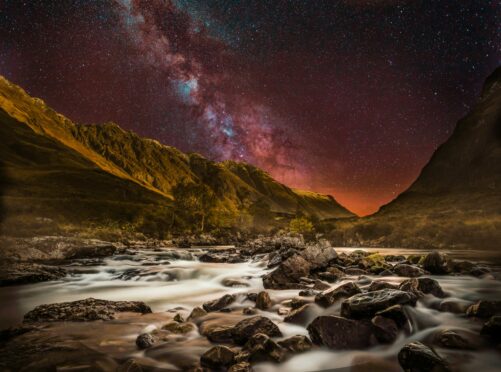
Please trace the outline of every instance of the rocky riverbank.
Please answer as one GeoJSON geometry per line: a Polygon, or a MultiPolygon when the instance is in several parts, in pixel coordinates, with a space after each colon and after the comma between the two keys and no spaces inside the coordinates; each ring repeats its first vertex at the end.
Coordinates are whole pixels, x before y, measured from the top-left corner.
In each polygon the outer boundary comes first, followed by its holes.
{"type": "Polygon", "coordinates": [[[0,336],[2,358],[0,366],[8,370],[37,370],[43,369],[121,371],[220,370],[237,371],[291,370],[304,371],[351,366],[353,370],[455,371],[484,366],[484,371],[495,361],[501,361],[499,350],[501,323],[501,288],[497,271],[486,265],[464,260],[453,259],[439,252],[414,255],[373,253],[361,250],[346,253],[332,247],[325,241],[307,245],[300,237],[257,238],[240,246],[185,250],[159,246],[117,247],[112,258],[94,257],[92,249],[86,248],[89,254],[63,258],[68,266],[55,268],[54,277],[46,276],[45,281],[92,271],[89,260],[99,260],[114,281],[120,280],[123,288],[139,282],[183,282],[188,268],[191,275],[205,276],[204,269],[229,268],[231,275],[214,274],[225,294],[213,295],[208,292],[198,304],[193,298],[183,306],[183,293],[173,298],[173,306],[161,311],[149,306],[149,301],[115,301],[90,298],[40,305],[25,314],[22,323],[4,330],[0,336]],[[115,266],[124,261],[139,264],[118,272],[115,266]],[[461,280],[462,286],[450,285],[455,280],[461,280]]]}

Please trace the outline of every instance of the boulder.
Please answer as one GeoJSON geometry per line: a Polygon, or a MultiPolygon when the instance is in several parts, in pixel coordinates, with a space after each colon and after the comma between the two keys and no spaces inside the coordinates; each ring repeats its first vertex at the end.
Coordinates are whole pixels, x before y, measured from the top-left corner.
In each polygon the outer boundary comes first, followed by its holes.
{"type": "Polygon", "coordinates": [[[465,314],[469,306],[472,305],[472,302],[460,299],[450,298],[441,301],[438,307],[439,311],[445,312],[449,312],[457,314],[465,314]]]}
{"type": "Polygon", "coordinates": [[[305,305],[304,305],[299,308],[293,310],[284,318],[284,322],[286,322],[301,325],[306,325],[313,315],[314,315],[313,306],[312,304],[307,304],[305,305]]]}
{"type": "Polygon", "coordinates": [[[352,282],[348,282],[338,287],[329,289],[316,295],[315,298],[315,302],[321,306],[328,307],[332,305],[337,301],[342,298],[350,297],[361,292],[360,288],[352,282]]]}
{"type": "Polygon", "coordinates": [[[377,340],[381,343],[393,343],[398,335],[398,328],[396,323],[391,319],[380,315],[376,315],[371,321],[373,328],[373,332],[377,340]]]}
{"type": "Polygon", "coordinates": [[[228,372],[251,372],[252,370],[250,363],[246,362],[239,362],[239,363],[232,365],[228,370],[228,372]]]}
{"type": "Polygon", "coordinates": [[[421,263],[424,269],[428,271],[432,274],[442,275],[444,274],[448,274],[450,270],[448,263],[448,259],[446,255],[441,253],[437,251],[433,251],[425,256],[421,263]]]}
{"type": "Polygon", "coordinates": [[[345,269],[345,273],[346,275],[355,276],[362,275],[366,275],[368,274],[367,271],[359,268],[350,267],[345,269]]]}
{"type": "Polygon", "coordinates": [[[185,321],[182,315],[178,313],[174,316],[173,320],[179,323],[181,323],[185,322],[185,321]]]}
{"type": "Polygon", "coordinates": [[[270,337],[280,337],[282,334],[277,325],[273,323],[270,319],[260,316],[257,316],[245,319],[237,323],[232,330],[232,336],[234,340],[237,344],[245,344],[250,337],[258,333],[262,333],[270,337]]]}
{"type": "Polygon", "coordinates": [[[418,277],[424,275],[424,271],[421,268],[414,266],[406,264],[397,264],[393,269],[393,270],[398,276],[407,277],[412,277],[410,278],[418,277]]]}
{"type": "Polygon", "coordinates": [[[243,347],[243,352],[247,354],[248,361],[254,363],[270,361],[273,362],[281,362],[286,358],[287,350],[278,344],[267,335],[261,333],[257,333],[250,337],[243,347]]]}
{"type": "Polygon", "coordinates": [[[333,247],[320,244],[308,246],[299,253],[306,261],[310,263],[311,269],[315,270],[327,267],[331,261],[337,258],[337,252],[333,247]]]}
{"type": "Polygon", "coordinates": [[[398,359],[400,364],[404,371],[415,372],[449,372],[450,370],[447,362],[437,354],[434,350],[420,342],[415,341],[407,344],[398,352],[398,359]]]}
{"type": "Polygon", "coordinates": [[[311,302],[310,300],[300,297],[295,297],[290,300],[289,304],[292,309],[297,309],[311,302]]]}
{"type": "Polygon", "coordinates": [[[243,309],[242,312],[245,315],[253,315],[257,314],[257,310],[254,308],[251,307],[247,307],[243,309]]]}
{"type": "Polygon", "coordinates": [[[340,279],[345,276],[345,273],[338,268],[332,266],[332,267],[327,268],[324,272],[319,272],[317,275],[320,279],[325,280],[329,282],[334,282],[340,279]]]}
{"type": "Polygon", "coordinates": [[[313,345],[311,341],[308,337],[301,335],[297,335],[288,338],[284,340],[279,341],[278,344],[285,349],[293,353],[299,353],[309,351],[313,345]]]}
{"type": "Polygon", "coordinates": [[[3,264],[0,268],[0,286],[27,284],[53,280],[57,280],[67,275],[66,270],[60,267],[44,265],[32,263],[11,263],[7,264],[3,264]]]}
{"type": "Polygon", "coordinates": [[[501,316],[492,316],[484,325],[481,330],[481,334],[490,338],[496,342],[499,343],[501,342],[501,316]]]}
{"type": "Polygon", "coordinates": [[[256,298],[256,308],[263,310],[269,309],[272,305],[272,302],[268,292],[264,291],[260,291],[262,292],[259,292],[256,298]]]}
{"type": "Polygon", "coordinates": [[[236,354],[233,350],[228,347],[220,345],[217,345],[206,351],[200,358],[201,365],[208,368],[217,369],[231,366],[234,362],[234,359],[236,354]]]}
{"type": "Polygon", "coordinates": [[[322,291],[330,289],[331,287],[329,284],[320,280],[315,280],[312,289],[322,291]]]}
{"type": "Polygon", "coordinates": [[[232,341],[232,333],[233,327],[231,326],[225,326],[224,325],[220,326],[210,327],[204,331],[204,335],[212,342],[217,343],[231,343],[232,341]]]}
{"type": "Polygon", "coordinates": [[[304,258],[298,255],[294,255],[283,262],[272,272],[263,277],[263,284],[266,289],[281,289],[304,288],[304,285],[299,284],[301,278],[309,275],[311,266],[304,258]]]}
{"type": "Polygon", "coordinates": [[[228,294],[225,295],[221,297],[221,298],[210,301],[203,304],[203,309],[208,312],[213,312],[221,310],[225,308],[236,300],[236,296],[228,294]]]}
{"type": "Polygon", "coordinates": [[[166,330],[172,333],[177,334],[183,334],[188,333],[194,330],[195,326],[191,323],[181,323],[174,321],[166,324],[162,327],[162,330],[166,330]]]}
{"type": "Polygon", "coordinates": [[[473,350],[477,348],[477,343],[473,339],[472,335],[469,335],[465,332],[461,330],[455,330],[448,329],[444,330],[435,335],[434,342],[442,347],[453,349],[469,350],[473,350]]]}
{"type": "Polygon", "coordinates": [[[394,321],[398,328],[401,328],[408,324],[408,319],[403,309],[402,305],[393,305],[381,311],[376,312],[376,316],[381,316],[390,319],[394,321]]]}
{"type": "Polygon", "coordinates": [[[199,261],[209,263],[224,263],[228,261],[228,256],[223,254],[209,252],[204,254],[199,257],[199,261]]]}
{"type": "Polygon", "coordinates": [[[150,347],[154,345],[155,341],[152,335],[148,333],[145,333],[141,334],[137,337],[135,342],[138,348],[141,349],[145,349],[150,347]]]}
{"type": "Polygon", "coordinates": [[[337,316],[329,315],[327,316],[319,316],[307,327],[311,340],[318,345],[323,345],[333,349],[360,349],[370,346],[372,332],[370,322],[348,319],[337,316]]]}
{"type": "Polygon", "coordinates": [[[193,308],[193,309],[188,317],[187,321],[193,321],[208,314],[204,309],[199,307],[198,307],[193,308]]]}
{"type": "Polygon", "coordinates": [[[398,290],[385,289],[377,291],[365,293],[361,293],[344,300],[341,307],[341,316],[349,318],[371,318],[379,311],[386,309],[391,306],[399,304],[404,305],[408,304],[415,305],[417,297],[411,293],[398,290]]]}
{"type": "Polygon", "coordinates": [[[42,305],[37,306],[35,309],[27,313],[24,317],[24,322],[42,322],[65,321],[83,321],[106,320],[115,319],[116,312],[134,312],[144,314],[152,312],[150,307],[143,302],[137,301],[111,301],[89,298],[88,299],[76,301],[42,305]]]}
{"type": "Polygon", "coordinates": [[[111,256],[117,252],[118,248],[116,245],[108,242],[96,240],[90,240],[84,245],[79,246],[75,246],[69,249],[65,254],[65,259],[79,259],[98,258],[102,258],[106,257],[111,256]]]}
{"type": "Polygon", "coordinates": [[[501,301],[489,301],[481,300],[474,304],[469,307],[466,312],[468,316],[472,316],[482,318],[489,318],[495,315],[501,315],[501,301]]]}
{"type": "Polygon", "coordinates": [[[442,289],[439,283],[435,279],[429,278],[414,278],[403,281],[400,285],[398,289],[405,291],[412,292],[419,296],[423,294],[431,294],[438,298],[442,298],[447,297],[445,293],[442,289]]]}

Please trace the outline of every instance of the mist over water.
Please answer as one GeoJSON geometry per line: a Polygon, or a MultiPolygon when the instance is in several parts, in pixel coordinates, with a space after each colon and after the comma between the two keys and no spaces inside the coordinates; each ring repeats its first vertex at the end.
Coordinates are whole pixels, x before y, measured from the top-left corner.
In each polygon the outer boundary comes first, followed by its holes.
{"type": "MultiPolygon", "coordinates": [[[[181,310],[188,312],[194,307],[229,293],[237,295],[237,301],[228,307],[236,309],[255,305],[244,296],[249,292],[258,292],[264,289],[261,277],[272,269],[266,269],[266,262],[256,259],[237,264],[200,262],[197,257],[205,251],[201,249],[178,251],[165,248],[153,250],[142,250],[98,260],[79,260],[71,262],[65,267],[71,274],[59,281],[0,288],[0,300],[5,306],[0,307],[0,329],[20,323],[24,314],[41,304],[79,300],[90,297],[108,300],[143,301],[150,306],[155,314],[145,317],[140,325],[132,325],[124,334],[123,330],[113,336],[130,343],[139,332],[161,326],[163,313],[169,310],[181,310]],[[231,281],[238,284],[234,287],[224,286],[231,281]]],[[[399,337],[392,345],[379,345],[363,351],[334,351],[322,348],[295,356],[281,364],[263,363],[255,366],[255,371],[313,371],[347,367],[356,362],[362,364],[375,357],[385,358],[398,370],[396,354],[410,340],[431,340],[438,331],[446,329],[460,330],[470,337],[477,339],[482,322],[476,322],[466,316],[435,310],[441,300],[428,295],[418,301],[416,308],[405,308],[410,322],[410,334],[400,333],[399,337]]],[[[467,305],[479,299],[499,300],[501,296],[501,281],[490,278],[483,279],[467,276],[429,276],[438,280],[443,289],[449,296],[445,301],[459,301],[467,305]]],[[[494,371],[501,363],[501,354],[493,349],[483,348],[482,351],[445,349],[436,349],[449,360],[459,362],[465,371],[471,370],[494,371]]],[[[283,316],[276,314],[280,303],[298,295],[299,290],[268,290],[275,305],[267,311],[258,310],[258,314],[268,317],[277,324],[285,337],[308,333],[305,327],[283,322],[283,316]]],[[[204,337],[195,330],[188,335],[189,346],[183,347],[183,355],[199,355],[209,348],[198,344],[204,337]]],[[[92,322],[70,325],[92,339],[93,333],[102,333],[102,327],[92,327],[92,322]]],[[[319,315],[338,314],[340,303],[326,309],[314,305],[310,321],[319,315]]],[[[159,349],[157,360],[154,353],[147,356],[156,364],[165,366],[165,354],[168,349],[159,349]]],[[[355,281],[361,288],[368,284],[367,277],[359,278],[354,276],[332,284],[338,286],[348,281],[355,281]]],[[[407,279],[400,277],[368,276],[369,278],[397,283],[407,279]]],[[[413,254],[414,250],[379,250],[383,254],[413,254]]],[[[456,258],[468,258],[469,252],[454,251],[450,254],[456,258]]],[[[215,317],[232,317],[234,313],[214,313],[215,317]]],[[[498,276],[498,267],[493,266],[493,275],[498,276]]],[[[114,332],[108,324],[110,335],[114,332]]],[[[144,355],[136,351],[133,355],[144,355]]],[[[338,249],[347,252],[352,249],[338,249]]]]}

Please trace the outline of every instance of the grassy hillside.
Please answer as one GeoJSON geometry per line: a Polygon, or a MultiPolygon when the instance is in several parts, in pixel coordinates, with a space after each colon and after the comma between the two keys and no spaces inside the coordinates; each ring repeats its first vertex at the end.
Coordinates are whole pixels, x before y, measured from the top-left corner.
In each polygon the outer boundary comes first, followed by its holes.
{"type": "Polygon", "coordinates": [[[476,105],[467,116],[459,121],[451,137],[437,149],[414,183],[403,193],[390,203],[384,206],[374,215],[357,220],[338,222],[332,234],[337,240],[345,244],[358,245],[428,247],[448,247],[485,248],[498,249],[501,237],[501,69],[499,67],[487,80],[481,96],[476,105]]]}
{"type": "Polygon", "coordinates": [[[216,163],[196,154],[185,154],[174,148],[124,130],[114,123],[98,125],[77,125],[48,107],[42,100],[30,97],[24,90],[0,77],[0,99],[2,138],[7,138],[7,145],[0,152],[5,185],[2,194],[4,210],[3,232],[11,231],[10,226],[23,226],[29,230],[53,227],[77,230],[83,226],[107,225],[150,233],[172,230],[177,226],[187,227],[191,222],[175,211],[177,201],[173,194],[187,185],[203,185],[213,201],[207,214],[211,218],[208,222],[220,227],[263,225],[268,228],[280,223],[276,216],[293,216],[299,213],[317,219],[353,216],[330,197],[316,194],[295,191],[276,181],[263,171],[247,164],[230,162],[216,163]]]}

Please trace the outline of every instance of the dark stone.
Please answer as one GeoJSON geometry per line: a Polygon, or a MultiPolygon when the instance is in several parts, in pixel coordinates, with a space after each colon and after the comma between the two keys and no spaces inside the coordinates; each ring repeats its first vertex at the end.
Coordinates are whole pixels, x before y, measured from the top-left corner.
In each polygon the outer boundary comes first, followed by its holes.
{"type": "Polygon", "coordinates": [[[98,242],[94,243],[90,243],[89,245],[74,247],[67,251],[65,255],[65,259],[75,259],[98,258],[102,258],[106,257],[111,256],[117,252],[117,247],[111,243],[105,242],[98,242]]]}
{"type": "Polygon", "coordinates": [[[397,264],[393,269],[393,270],[398,276],[407,277],[418,277],[422,275],[424,275],[424,271],[418,267],[406,264],[397,264]]]}
{"type": "Polygon", "coordinates": [[[304,288],[304,286],[299,283],[301,278],[309,275],[311,265],[302,257],[298,255],[294,255],[283,262],[272,272],[263,277],[263,284],[266,289],[281,289],[304,288]]]}
{"type": "Polygon", "coordinates": [[[360,349],[370,346],[370,341],[372,333],[370,322],[348,319],[341,317],[329,315],[330,316],[319,316],[307,327],[311,340],[318,345],[324,345],[332,349],[360,349]]]}
{"type": "Polygon", "coordinates": [[[321,272],[317,274],[320,279],[325,280],[329,282],[335,282],[341,278],[345,276],[345,273],[339,269],[335,267],[330,267],[323,272],[321,272]]]}
{"type": "Polygon", "coordinates": [[[282,347],[273,340],[267,335],[262,333],[257,333],[250,337],[243,347],[243,352],[248,354],[248,361],[255,363],[269,361],[276,362],[280,362],[284,360],[287,352],[287,350],[282,347]]]}
{"type": "Polygon", "coordinates": [[[178,313],[174,316],[173,320],[179,323],[183,323],[185,321],[182,315],[178,313]]]}
{"type": "Polygon", "coordinates": [[[315,280],[314,285],[312,288],[315,290],[323,291],[326,290],[330,289],[331,287],[329,284],[320,280],[315,280]]]}
{"type": "Polygon", "coordinates": [[[284,340],[279,341],[278,344],[287,350],[293,353],[299,353],[309,351],[313,345],[311,341],[308,337],[301,335],[297,335],[288,338],[284,340]]]}
{"type": "Polygon", "coordinates": [[[314,296],[318,294],[318,291],[316,291],[312,289],[307,289],[299,291],[299,296],[310,297],[310,296],[314,296]]]}
{"type": "Polygon", "coordinates": [[[403,327],[408,323],[408,319],[401,305],[394,305],[376,313],[376,316],[381,316],[390,319],[394,321],[398,328],[402,328],[403,327]]]}
{"type": "Polygon", "coordinates": [[[205,367],[216,369],[224,367],[228,367],[234,364],[234,358],[236,354],[233,350],[228,347],[220,345],[217,345],[208,350],[201,356],[200,361],[202,366],[205,367]]]}
{"type": "Polygon", "coordinates": [[[351,267],[345,269],[345,274],[348,275],[352,276],[361,275],[366,275],[367,273],[367,271],[359,268],[351,268],[351,267]]]}
{"type": "Polygon", "coordinates": [[[441,275],[449,273],[450,269],[448,263],[448,259],[446,255],[441,253],[437,251],[433,251],[425,256],[422,263],[423,268],[433,274],[441,275]]]}
{"type": "Polygon", "coordinates": [[[89,298],[88,299],[70,302],[41,305],[29,312],[24,317],[24,322],[41,322],[64,321],[83,321],[106,320],[115,319],[115,313],[120,312],[135,312],[143,314],[152,312],[150,307],[143,302],[137,301],[111,301],[89,298]]]}
{"type": "Polygon", "coordinates": [[[256,302],[258,293],[248,293],[246,297],[247,297],[247,299],[253,302],[256,302]]]}
{"type": "Polygon", "coordinates": [[[220,254],[214,253],[205,253],[199,257],[200,262],[213,263],[224,263],[228,261],[228,256],[220,254]]]}
{"type": "Polygon", "coordinates": [[[466,312],[468,316],[473,316],[481,318],[489,318],[495,315],[501,315],[501,301],[486,301],[482,300],[468,307],[467,312],[466,312]]]}
{"type": "Polygon", "coordinates": [[[496,342],[499,343],[501,342],[501,316],[492,316],[484,325],[481,331],[481,335],[487,336],[496,342]]]}
{"type": "Polygon", "coordinates": [[[256,300],[256,308],[263,310],[269,309],[272,305],[272,302],[269,295],[267,291],[262,291],[258,293],[256,300]]]}
{"type": "Polygon", "coordinates": [[[226,294],[220,298],[215,300],[210,301],[203,304],[203,309],[208,312],[213,312],[218,311],[226,307],[232,303],[237,299],[234,295],[226,294]]]}
{"type": "Polygon", "coordinates": [[[390,262],[401,262],[406,260],[405,256],[401,255],[387,255],[383,258],[385,258],[385,261],[390,262]]]}
{"type": "Polygon", "coordinates": [[[377,275],[385,277],[388,276],[394,276],[395,274],[394,272],[388,269],[386,269],[382,271],[377,275]]]}
{"type": "Polygon", "coordinates": [[[378,280],[379,281],[373,281],[367,289],[369,292],[374,291],[385,289],[398,289],[398,286],[395,285],[390,283],[378,280]]]}
{"type": "Polygon", "coordinates": [[[236,278],[226,278],[222,280],[222,285],[226,287],[249,287],[250,285],[249,283],[243,280],[236,278]]]}
{"type": "Polygon", "coordinates": [[[251,318],[245,319],[237,323],[233,328],[232,333],[234,341],[238,344],[244,344],[253,335],[258,333],[262,333],[270,337],[278,337],[282,335],[282,334],[278,327],[269,319],[265,317],[260,316],[256,316],[251,318]]]}
{"type": "Polygon", "coordinates": [[[391,306],[399,304],[401,305],[410,304],[414,305],[416,302],[416,297],[414,294],[397,290],[385,289],[383,290],[357,294],[343,301],[341,308],[341,316],[349,318],[371,318],[379,311],[386,309],[391,306]]]}
{"type": "Polygon", "coordinates": [[[301,325],[306,325],[311,317],[313,313],[312,310],[312,306],[314,306],[310,304],[306,304],[299,308],[293,310],[284,318],[284,322],[286,322],[301,325]]]}
{"type": "Polygon", "coordinates": [[[449,312],[457,314],[464,314],[472,303],[468,301],[463,300],[451,299],[446,299],[442,301],[441,301],[438,307],[439,310],[443,312],[449,312]]]}
{"type": "Polygon", "coordinates": [[[415,278],[406,280],[400,284],[399,289],[405,291],[412,292],[421,297],[421,293],[434,295],[435,297],[442,298],[446,297],[445,293],[442,289],[439,283],[435,279],[427,278],[415,278]]]}
{"type": "Polygon", "coordinates": [[[396,323],[391,319],[380,315],[376,315],[371,321],[373,328],[373,332],[377,340],[382,343],[393,343],[398,335],[398,328],[396,323]]]}
{"type": "Polygon", "coordinates": [[[0,267],[0,286],[27,284],[53,280],[57,280],[67,275],[66,270],[60,267],[43,265],[32,263],[8,263],[10,264],[5,264],[0,267]]]}
{"type": "Polygon", "coordinates": [[[136,344],[139,349],[145,349],[151,347],[155,342],[155,341],[152,335],[148,333],[143,333],[145,334],[140,334],[136,339],[136,344]]]}
{"type": "Polygon", "coordinates": [[[253,315],[257,313],[257,310],[255,308],[247,307],[243,309],[242,312],[245,315],[253,315]]]}
{"type": "Polygon", "coordinates": [[[405,345],[398,354],[398,359],[400,364],[404,371],[415,372],[449,372],[450,369],[446,361],[439,356],[434,350],[421,343],[416,341],[405,345]]]}
{"type": "Polygon", "coordinates": [[[304,249],[305,250],[300,251],[300,255],[310,264],[311,268],[315,270],[327,267],[331,261],[337,258],[337,253],[334,248],[329,246],[318,244],[319,245],[309,246],[304,249]]]}
{"type": "Polygon", "coordinates": [[[250,363],[243,361],[245,362],[240,362],[231,366],[228,370],[228,372],[251,372],[252,370],[250,363]]]}
{"type": "Polygon", "coordinates": [[[175,321],[165,324],[162,328],[162,330],[166,330],[172,332],[170,333],[179,334],[184,334],[192,331],[196,327],[191,323],[179,323],[175,321]]]}
{"type": "Polygon", "coordinates": [[[232,333],[233,327],[229,326],[217,326],[215,327],[210,329],[205,332],[205,336],[212,342],[219,343],[230,343],[232,340],[232,333]]]}
{"type": "Polygon", "coordinates": [[[315,302],[321,306],[328,307],[334,304],[338,300],[342,298],[350,297],[361,292],[360,288],[352,282],[348,282],[336,288],[332,288],[328,290],[318,294],[315,298],[315,302]]]}
{"type": "Polygon", "coordinates": [[[125,362],[119,366],[117,367],[116,372],[143,372],[143,370],[141,366],[137,361],[133,359],[130,359],[125,362]]]}
{"type": "Polygon", "coordinates": [[[188,321],[192,321],[204,316],[208,314],[207,313],[204,309],[199,307],[198,307],[193,308],[193,309],[188,317],[188,321]]]}
{"type": "Polygon", "coordinates": [[[472,350],[476,348],[470,340],[459,332],[452,330],[443,330],[435,336],[435,343],[441,346],[446,348],[468,350],[472,350]]]}
{"type": "Polygon", "coordinates": [[[294,309],[297,309],[311,302],[311,301],[301,297],[295,297],[290,300],[290,307],[294,309]]]}

